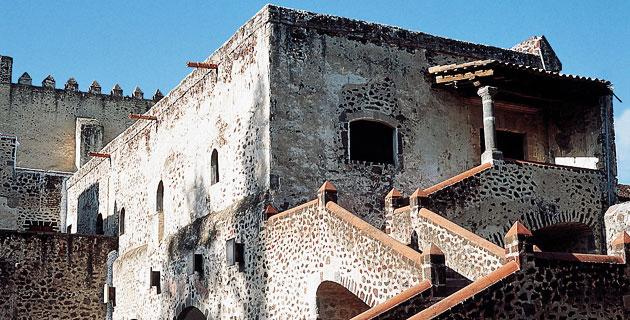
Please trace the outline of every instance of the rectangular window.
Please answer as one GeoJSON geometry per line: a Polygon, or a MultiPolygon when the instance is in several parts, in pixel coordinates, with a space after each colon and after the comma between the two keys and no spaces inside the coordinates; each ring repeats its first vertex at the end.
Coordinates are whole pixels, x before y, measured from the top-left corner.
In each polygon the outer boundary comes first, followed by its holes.
{"type": "MultiPolygon", "coordinates": [[[[496,142],[498,150],[502,152],[504,158],[510,159],[521,160],[525,160],[525,135],[526,134],[500,130],[496,130],[496,142]]],[[[481,152],[483,153],[485,150],[484,129],[483,131],[483,127],[480,131],[480,138],[481,152]]]]}

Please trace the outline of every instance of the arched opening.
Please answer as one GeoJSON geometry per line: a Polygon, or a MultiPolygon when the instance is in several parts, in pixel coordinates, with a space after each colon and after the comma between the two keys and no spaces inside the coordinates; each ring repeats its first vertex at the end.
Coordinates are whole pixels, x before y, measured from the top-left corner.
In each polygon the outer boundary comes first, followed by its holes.
{"type": "Polygon", "coordinates": [[[350,160],[364,161],[378,163],[394,164],[395,149],[396,141],[394,128],[382,122],[366,120],[356,120],[349,123],[349,138],[350,142],[349,147],[350,160]]]}
{"type": "Polygon", "coordinates": [[[541,251],[558,252],[587,253],[595,253],[595,245],[594,234],[591,228],[587,224],[572,222],[567,223],[560,223],[541,228],[533,232],[533,244],[537,246],[541,251]]]}
{"type": "Polygon", "coordinates": [[[160,181],[157,188],[156,197],[157,224],[157,234],[158,242],[162,240],[164,232],[164,186],[163,181],[160,181]]]}
{"type": "Polygon", "coordinates": [[[349,319],[369,309],[369,306],[347,289],[339,284],[329,281],[324,281],[319,286],[316,293],[316,299],[318,314],[317,320],[336,320],[349,319]]]}
{"type": "Polygon", "coordinates": [[[198,309],[194,307],[187,307],[177,316],[176,320],[205,320],[206,318],[204,314],[198,309]]]}
{"type": "Polygon", "coordinates": [[[420,252],[418,235],[416,231],[414,230],[411,235],[410,240],[410,242],[408,246],[416,251],[420,252]]]}
{"type": "Polygon", "coordinates": [[[95,234],[102,235],[104,234],[103,218],[101,214],[97,214],[95,228],[95,234]]]}
{"type": "Polygon", "coordinates": [[[215,148],[212,152],[211,159],[211,185],[215,184],[219,182],[219,168],[218,157],[218,153],[216,149],[215,148]]]}
{"type": "Polygon", "coordinates": [[[125,210],[123,207],[120,211],[119,216],[119,235],[123,235],[125,232],[125,210]]]}

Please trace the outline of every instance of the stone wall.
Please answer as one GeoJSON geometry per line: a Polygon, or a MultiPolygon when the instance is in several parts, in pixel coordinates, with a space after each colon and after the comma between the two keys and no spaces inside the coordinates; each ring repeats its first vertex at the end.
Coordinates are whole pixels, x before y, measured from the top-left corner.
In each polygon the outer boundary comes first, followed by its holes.
{"type": "MultiPolygon", "coordinates": [[[[279,8],[270,7],[273,26],[270,43],[271,57],[271,193],[281,210],[308,199],[308,193],[326,178],[347,192],[339,198],[340,203],[379,228],[383,227],[383,197],[393,186],[409,192],[419,186],[428,187],[480,163],[480,130],[483,126],[479,97],[468,98],[453,92],[434,88],[426,75],[427,69],[436,65],[489,59],[540,67],[540,57],[532,54],[461,42],[376,24],[279,8]],[[369,119],[395,128],[394,164],[387,164],[350,160],[349,123],[361,119],[369,119]]],[[[603,147],[614,139],[606,133],[602,113],[609,109],[602,104],[548,103],[540,105],[516,105],[497,99],[496,129],[525,134],[525,153],[528,160],[553,163],[559,158],[587,158],[599,169],[604,168],[610,153],[603,147]]]]}
{"type": "MultiPolygon", "coordinates": [[[[0,81],[0,128],[2,132],[16,135],[21,143],[17,166],[36,169],[72,172],[76,170],[75,161],[75,150],[76,145],[75,132],[77,118],[88,118],[98,122],[103,128],[103,143],[109,142],[134,122],[128,118],[128,113],[145,113],[155,102],[144,99],[142,92],[138,89],[130,96],[123,96],[120,87],[114,88],[111,93],[101,93],[101,87],[95,81],[85,92],[79,91],[79,86],[73,78],[65,82],[64,89],[56,89],[55,79],[50,76],[43,81],[41,86],[33,85],[30,76],[25,72],[16,83],[11,83],[12,76],[9,69],[3,72],[8,81],[0,81]]],[[[154,98],[159,99],[161,93],[154,98]]],[[[7,57],[0,56],[5,61],[7,57]]]]}
{"type": "Polygon", "coordinates": [[[103,304],[103,286],[105,282],[107,254],[118,246],[115,238],[58,234],[28,233],[0,231],[0,318],[9,320],[28,319],[105,319],[105,304],[103,304]]]}
{"type": "MultiPolygon", "coordinates": [[[[467,278],[471,280],[475,280],[485,276],[500,267],[503,263],[504,249],[430,211],[426,209],[409,208],[410,221],[405,222],[412,228],[417,246],[422,249],[433,243],[440,248],[445,256],[446,266],[467,278]]],[[[412,243],[411,234],[404,243],[412,243]]]]}
{"type": "Polygon", "coordinates": [[[578,223],[587,225],[594,234],[596,249],[601,252],[605,246],[603,213],[608,206],[606,180],[601,171],[518,161],[496,161],[490,168],[450,181],[445,182],[424,190],[428,195],[422,205],[476,234],[485,238],[498,245],[503,246],[503,236],[508,229],[510,221],[521,221],[534,232],[542,228],[563,223],[578,223]]]}
{"type": "Polygon", "coordinates": [[[630,315],[630,310],[624,307],[624,296],[630,292],[629,264],[605,262],[582,262],[570,255],[544,256],[538,252],[525,255],[519,270],[502,278],[496,279],[491,285],[471,284],[470,290],[455,294],[448,300],[442,301],[443,305],[436,305],[409,319],[473,319],[492,318],[515,319],[557,319],[561,318],[624,319],[630,315]]]}
{"type": "Polygon", "coordinates": [[[612,241],[623,231],[630,233],[630,202],[619,203],[608,208],[604,216],[605,224],[605,233],[608,252],[612,249],[612,241]]]}
{"type": "Polygon", "coordinates": [[[282,318],[282,315],[302,315],[309,319],[317,318],[317,310],[315,302],[317,288],[324,281],[332,281],[340,284],[370,306],[380,303],[427,278],[422,272],[421,254],[390,238],[383,233],[334,203],[328,202],[325,209],[315,200],[304,206],[290,210],[273,217],[266,223],[263,233],[267,277],[265,293],[268,303],[274,307],[267,310],[269,318],[282,318]],[[300,292],[299,299],[287,299],[286,292],[300,292]]]}
{"type": "Polygon", "coordinates": [[[17,138],[13,136],[0,134],[0,229],[17,230],[29,230],[58,231],[62,223],[62,212],[65,208],[65,198],[63,194],[64,183],[70,175],[65,173],[18,168],[15,167],[18,144],[17,138]]]}

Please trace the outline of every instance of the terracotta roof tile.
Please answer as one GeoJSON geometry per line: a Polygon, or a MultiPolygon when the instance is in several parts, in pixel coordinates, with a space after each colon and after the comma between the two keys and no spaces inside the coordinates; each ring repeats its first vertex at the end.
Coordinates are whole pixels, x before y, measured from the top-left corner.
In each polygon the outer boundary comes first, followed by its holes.
{"type": "Polygon", "coordinates": [[[517,220],[505,235],[505,237],[517,235],[529,236],[533,236],[532,232],[526,227],[518,221],[517,220]]]}
{"type": "Polygon", "coordinates": [[[428,280],[424,280],[418,284],[383,302],[350,319],[353,320],[363,320],[372,319],[378,316],[412,298],[422,293],[431,288],[431,282],[428,280]]]}
{"type": "Polygon", "coordinates": [[[337,190],[333,183],[329,181],[325,181],[322,185],[318,190],[318,192],[327,191],[337,191],[337,190]]]}
{"type": "Polygon", "coordinates": [[[390,192],[386,195],[386,198],[389,198],[402,197],[402,195],[398,189],[394,188],[392,188],[390,192]]]}
{"type": "Polygon", "coordinates": [[[630,244],[630,235],[625,231],[623,231],[618,237],[613,240],[612,245],[626,244],[630,244]]]}

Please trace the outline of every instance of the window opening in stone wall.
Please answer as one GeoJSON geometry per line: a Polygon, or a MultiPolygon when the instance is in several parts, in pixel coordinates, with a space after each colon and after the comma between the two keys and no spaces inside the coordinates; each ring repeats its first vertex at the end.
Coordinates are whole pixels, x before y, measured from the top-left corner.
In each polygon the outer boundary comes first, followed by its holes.
{"type": "Polygon", "coordinates": [[[99,235],[103,235],[104,233],[103,218],[101,214],[97,214],[96,221],[95,229],[95,233],[99,235]]]}
{"type": "Polygon", "coordinates": [[[349,133],[350,137],[349,154],[350,152],[350,160],[364,161],[378,163],[394,164],[395,146],[395,129],[381,122],[366,120],[355,120],[350,123],[349,133]]]}
{"type": "MultiPolygon", "coordinates": [[[[525,160],[525,135],[526,134],[500,130],[496,130],[496,136],[497,140],[496,141],[497,148],[503,153],[503,157],[509,159],[521,160],[525,160]]],[[[480,138],[481,152],[485,151],[484,129],[483,131],[483,127],[480,131],[480,138]]]]}
{"type": "Polygon", "coordinates": [[[123,235],[125,232],[125,210],[126,209],[122,208],[119,214],[119,235],[123,235]]]}
{"type": "Polygon", "coordinates": [[[162,240],[164,232],[164,186],[163,181],[160,181],[157,188],[156,197],[157,222],[157,233],[158,241],[162,240]]]}
{"type": "Polygon", "coordinates": [[[212,152],[211,159],[211,185],[215,184],[219,182],[219,168],[218,157],[218,153],[216,149],[215,148],[212,152]]]}
{"type": "Polygon", "coordinates": [[[66,228],[66,233],[70,234],[72,231],[72,225],[68,225],[66,228]]]}
{"type": "Polygon", "coordinates": [[[198,277],[203,277],[204,274],[203,269],[203,255],[201,254],[194,254],[193,259],[193,271],[197,273],[200,276],[198,277]]]}

